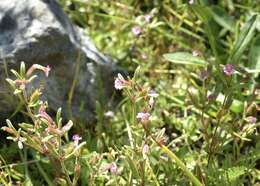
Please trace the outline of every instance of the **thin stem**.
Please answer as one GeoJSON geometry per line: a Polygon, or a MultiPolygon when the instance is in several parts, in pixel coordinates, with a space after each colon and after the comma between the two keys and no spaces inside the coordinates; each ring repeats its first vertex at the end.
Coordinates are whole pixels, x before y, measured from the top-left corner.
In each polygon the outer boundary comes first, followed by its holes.
{"type": "Polygon", "coordinates": [[[155,137],[151,134],[150,133],[147,128],[145,124],[144,126],[143,122],[142,125],[144,129],[146,132],[161,149],[164,152],[173,160],[174,160],[178,167],[180,167],[186,176],[189,177],[190,181],[192,181],[193,182],[195,186],[203,186],[203,185],[192,173],[180,159],[170,150],[169,149],[169,148],[162,144],[158,141],[157,141],[155,137]]]}
{"type": "Polygon", "coordinates": [[[61,167],[63,171],[62,170],[63,174],[64,172],[65,178],[69,186],[73,186],[73,184],[69,176],[69,174],[63,161],[60,161],[61,167]]]}
{"type": "Polygon", "coordinates": [[[214,154],[214,145],[216,144],[215,139],[218,140],[216,139],[217,131],[218,127],[219,129],[221,119],[223,115],[224,107],[227,100],[227,96],[228,97],[226,94],[222,105],[220,111],[219,109],[219,114],[217,114],[217,123],[215,128],[213,134],[210,145],[209,144],[208,153],[209,153],[208,160],[208,165],[211,159],[214,154]]]}
{"type": "Polygon", "coordinates": [[[53,186],[53,184],[51,180],[42,167],[39,162],[36,162],[36,165],[39,171],[42,175],[49,186],[53,186]]]}
{"type": "Polygon", "coordinates": [[[74,92],[77,82],[79,75],[80,70],[81,54],[79,50],[78,52],[76,62],[76,66],[75,73],[71,87],[69,92],[68,99],[67,101],[69,114],[72,119],[72,101],[74,93],[74,92]]]}

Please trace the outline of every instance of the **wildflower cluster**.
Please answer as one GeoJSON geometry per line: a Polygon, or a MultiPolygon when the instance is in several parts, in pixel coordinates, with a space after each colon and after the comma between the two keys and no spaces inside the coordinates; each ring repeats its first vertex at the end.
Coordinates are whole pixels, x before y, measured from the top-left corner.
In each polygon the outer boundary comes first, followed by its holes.
{"type": "Polygon", "coordinates": [[[42,70],[48,78],[50,70],[50,66],[45,67],[41,65],[35,64],[33,65],[26,71],[23,61],[21,64],[19,73],[14,70],[10,70],[15,75],[15,80],[7,79],[7,80],[13,89],[14,93],[20,100],[23,103],[27,113],[32,123],[19,123],[19,129],[17,130],[11,122],[10,120],[7,120],[7,126],[2,127],[2,129],[10,134],[9,139],[17,142],[20,149],[23,149],[25,145],[35,150],[39,153],[47,157],[48,157],[54,168],[56,177],[54,181],[58,184],[65,181],[68,185],[76,185],[79,175],[80,167],[79,160],[82,148],[86,142],[80,143],[81,137],[77,135],[73,135],[73,143],[66,144],[64,137],[68,135],[68,131],[73,127],[73,123],[70,119],[64,126],[61,116],[61,109],[59,109],[56,115],[56,120],[53,120],[47,111],[48,107],[48,103],[41,100],[41,89],[30,90],[29,84],[38,76],[34,75],[35,70],[42,70]],[[71,180],[70,174],[66,167],[65,162],[68,161],[75,161],[74,174],[74,178],[71,180]]]}
{"type": "MultiPolygon", "coordinates": [[[[143,159],[145,163],[140,162],[140,167],[141,165],[143,171],[146,162],[149,168],[149,160],[148,156],[150,149],[148,142],[151,138],[154,143],[158,145],[161,150],[166,153],[170,158],[176,162],[176,163],[189,178],[197,185],[201,185],[198,179],[189,171],[181,160],[169,149],[164,144],[165,140],[164,135],[164,131],[163,129],[156,134],[152,134],[150,131],[149,121],[150,123],[151,112],[155,105],[155,99],[160,95],[149,87],[139,85],[136,80],[136,76],[140,75],[140,67],[138,67],[135,73],[133,78],[131,80],[130,78],[126,79],[119,73],[114,82],[114,87],[119,90],[124,89],[127,96],[131,102],[132,107],[135,113],[137,107],[137,114],[132,116],[135,118],[132,121],[134,126],[136,118],[138,120],[144,130],[144,134],[142,140],[142,145],[134,144],[130,145],[134,150],[135,146],[141,146],[141,154],[143,159]],[[137,104],[137,103],[143,100],[143,104],[137,104]],[[139,105],[143,105],[140,109],[139,105]]],[[[111,164],[111,168],[112,166],[114,164],[111,164]]]]}
{"type": "MultiPolygon", "coordinates": [[[[143,111],[137,113],[136,118],[140,120],[141,123],[145,124],[149,121],[150,115],[149,110],[150,110],[154,107],[155,103],[155,98],[156,98],[160,95],[153,90],[149,88],[145,89],[144,89],[141,94],[144,94],[142,95],[145,100],[149,100],[147,102],[147,107],[143,109],[143,111]],[[142,93],[145,92],[145,94],[142,93]]],[[[117,74],[119,75],[115,78],[114,85],[115,89],[120,90],[124,88],[133,90],[135,87],[135,86],[134,82],[130,80],[126,80],[121,74],[117,74]]]]}
{"type": "Polygon", "coordinates": [[[151,28],[156,27],[158,23],[157,22],[155,18],[154,18],[157,11],[158,10],[154,9],[152,11],[144,15],[139,15],[141,16],[136,17],[136,23],[137,23],[136,25],[132,27],[132,32],[135,37],[139,37],[144,33],[148,30],[147,29],[151,28]]]}

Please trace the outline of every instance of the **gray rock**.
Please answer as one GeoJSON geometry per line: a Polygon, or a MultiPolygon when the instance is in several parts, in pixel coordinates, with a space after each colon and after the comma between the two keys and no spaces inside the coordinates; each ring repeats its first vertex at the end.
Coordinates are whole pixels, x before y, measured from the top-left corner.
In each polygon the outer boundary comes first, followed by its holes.
{"type": "Polygon", "coordinates": [[[54,0],[1,0],[0,5],[0,117],[5,118],[17,105],[5,82],[6,72],[11,68],[18,69],[21,61],[25,62],[27,67],[35,63],[45,65],[50,65],[51,69],[49,78],[45,78],[41,73],[34,85],[36,86],[40,84],[44,87],[44,99],[48,99],[50,107],[55,110],[59,107],[63,107],[68,114],[68,109],[67,104],[69,91],[71,90],[73,79],[77,77],[77,82],[74,91],[71,110],[74,116],[91,120],[94,118],[95,105],[96,99],[102,98],[104,103],[111,93],[113,77],[112,72],[114,67],[111,65],[110,60],[99,52],[90,40],[84,33],[84,31],[72,24],[57,2],[54,0]],[[77,64],[79,65],[79,74],[75,75],[77,64]]]}

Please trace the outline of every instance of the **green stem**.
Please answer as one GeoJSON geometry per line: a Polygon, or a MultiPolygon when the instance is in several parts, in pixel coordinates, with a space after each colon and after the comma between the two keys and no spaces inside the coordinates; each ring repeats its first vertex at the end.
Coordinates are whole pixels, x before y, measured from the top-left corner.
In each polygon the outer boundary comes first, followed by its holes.
{"type": "Polygon", "coordinates": [[[194,184],[194,185],[199,186],[203,186],[201,182],[193,175],[182,161],[171,151],[165,146],[164,145],[160,145],[161,149],[173,160],[175,161],[175,162],[190,179],[194,184]]]}
{"type": "Polygon", "coordinates": [[[44,170],[41,166],[39,162],[36,162],[36,165],[39,171],[42,175],[49,186],[53,186],[53,184],[51,180],[44,170]]]}
{"type": "Polygon", "coordinates": [[[189,177],[190,181],[194,183],[195,186],[203,186],[203,185],[192,173],[180,159],[170,150],[169,149],[169,148],[162,144],[158,141],[157,141],[155,137],[151,134],[150,133],[146,126],[142,122],[142,125],[146,133],[152,138],[154,142],[158,143],[157,144],[162,150],[164,152],[173,160],[174,160],[178,167],[180,167],[186,176],[189,177]]]}
{"type": "Polygon", "coordinates": [[[78,52],[76,61],[76,65],[75,72],[71,87],[70,88],[67,102],[68,106],[68,110],[70,118],[72,118],[72,101],[74,94],[75,88],[77,84],[78,77],[79,77],[81,61],[81,54],[79,50],[78,52]]]}
{"type": "Polygon", "coordinates": [[[68,185],[71,186],[73,186],[73,184],[69,176],[69,174],[67,170],[64,162],[62,161],[60,161],[61,166],[62,170],[63,174],[64,172],[65,178],[66,180],[68,185]]]}

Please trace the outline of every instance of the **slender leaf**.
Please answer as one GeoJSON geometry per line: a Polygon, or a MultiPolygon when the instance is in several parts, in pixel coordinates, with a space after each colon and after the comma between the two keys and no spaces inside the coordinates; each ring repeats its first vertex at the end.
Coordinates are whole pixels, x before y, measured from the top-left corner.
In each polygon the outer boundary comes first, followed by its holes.
{"type": "Polygon", "coordinates": [[[207,62],[199,57],[196,57],[189,53],[185,52],[175,52],[177,53],[172,53],[164,54],[163,57],[167,60],[169,61],[177,64],[192,65],[204,66],[208,63],[207,62]]]}
{"type": "Polygon", "coordinates": [[[245,50],[248,46],[249,42],[251,41],[255,34],[255,30],[257,21],[257,15],[254,15],[244,26],[242,29],[240,34],[238,38],[235,42],[234,47],[231,52],[231,54],[229,58],[228,63],[234,64],[239,62],[239,60],[245,50]]]}
{"type": "Polygon", "coordinates": [[[232,32],[234,32],[235,28],[235,22],[233,18],[229,15],[221,8],[219,6],[215,6],[212,8],[212,12],[211,12],[215,21],[221,26],[226,29],[232,32]]]}
{"type": "Polygon", "coordinates": [[[253,43],[250,49],[249,58],[249,64],[248,66],[252,69],[256,70],[260,69],[260,35],[258,35],[253,42],[253,43]]]}
{"type": "Polygon", "coordinates": [[[211,9],[207,6],[195,5],[192,6],[192,9],[199,18],[204,24],[205,28],[205,32],[207,36],[212,50],[217,60],[217,61],[215,62],[220,63],[220,54],[224,53],[223,52],[221,47],[220,46],[218,38],[219,28],[214,19],[213,16],[211,9]]]}
{"type": "Polygon", "coordinates": [[[238,178],[244,174],[246,170],[246,167],[242,166],[240,167],[233,167],[228,169],[227,172],[228,180],[229,180],[231,184],[235,184],[238,178]]]}

